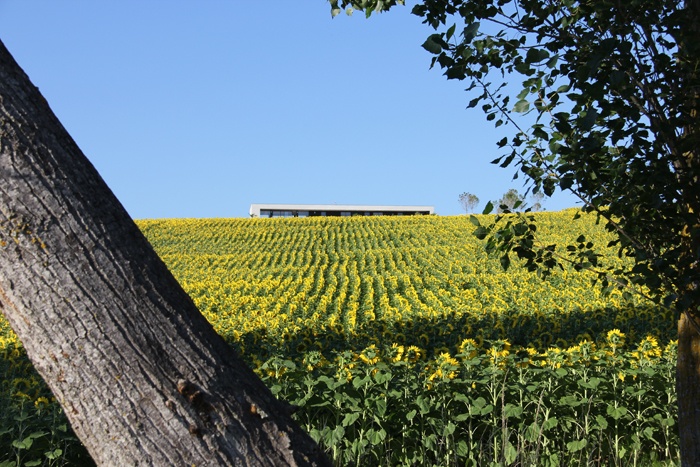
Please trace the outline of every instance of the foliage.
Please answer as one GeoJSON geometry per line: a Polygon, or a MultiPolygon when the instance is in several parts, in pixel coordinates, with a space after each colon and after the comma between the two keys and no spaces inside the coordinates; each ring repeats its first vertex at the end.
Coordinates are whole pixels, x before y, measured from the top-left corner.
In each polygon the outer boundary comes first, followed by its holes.
{"type": "Polygon", "coordinates": [[[373,11],[380,12],[390,8],[391,7],[397,5],[404,5],[404,0],[366,0],[352,1],[352,2],[344,0],[329,0],[331,7],[331,13],[334,17],[344,9],[348,15],[351,15],[354,9],[358,9],[365,12],[367,17],[371,15],[373,11]]]}
{"type": "MultiPolygon", "coordinates": [[[[436,31],[422,44],[448,79],[466,80],[472,96],[469,107],[481,106],[488,121],[515,129],[496,144],[504,152],[492,162],[506,168],[515,164],[531,192],[551,195],[557,190],[568,190],[580,199],[586,212],[594,212],[615,237],[602,245],[587,238],[584,228],[574,244],[545,243],[539,236],[534,216],[501,214],[487,227],[473,219],[488,251],[499,255],[505,269],[515,254],[529,270],[544,278],[565,264],[574,264],[577,270],[595,272],[594,281],[606,292],[614,288],[641,295],[676,312],[679,342],[678,383],[681,443],[686,465],[700,464],[700,450],[694,436],[700,429],[698,410],[700,318],[700,46],[700,0],[634,0],[623,2],[608,0],[426,0],[415,5],[412,11],[436,31]],[[633,259],[621,268],[605,261],[604,250],[615,247],[619,256],[633,259]]],[[[371,0],[331,0],[331,4],[363,9],[368,13],[389,9],[398,2],[371,0]]]]}
{"type": "Polygon", "coordinates": [[[468,213],[473,212],[476,207],[479,203],[479,198],[475,195],[471,193],[467,192],[463,192],[463,193],[459,195],[458,199],[460,204],[467,214],[468,213]]]}
{"type": "Polygon", "coordinates": [[[496,202],[497,212],[501,213],[508,212],[512,212],[518,210],[523,204],[525,200],[523,195],[522,195],[515,189],[511,188],[496,202]]]}
{"type": "MultiPolygon", "coordinates": [[[[697,39],[700,10],[700,2],[668,0],[602,1],[595,0],[548,2],[537,0],[453,0],[419,2],[412,11],[436,31],[422,46],[434,56],[431,64],[440,66],[448,79],[466,80],[473,95],[468,107],[481,106],[489,121],[516,129],[497,143],[505,153],[492,162],[505,167],[515,164],[530,183],[530,190],[551,195],[557,189],[570,191],[582,201],[585,211],[595,212],[616,237],[603,245],[586,239],[563,246],[541,242],[536,235],[532,217],[500,217],[481,237],[489,239],[488,248],[506,258],[511,252],[527,261],[527,267],[545,276],[564,262],[574,261],[580,269],[595,269],[603,286],[642,286],[657,302],[674,303],[679,311],[695,313],[700,297],[700,221],[700,171],[698,163],[698,75],[700,56],[697,39]],[[619,268],[600,262],[602,248],[616,247],[619,255],[634,258],[627,268],[619,268]],[[508,84],[521,81],[519,90],[508,84]]],[[[389,9],[397,2],[341,0],[330,4],[363,9],[368,13],[389,9]]]]}
{"type": "Polygon", "coordinates": [[[532,205],[530,209],[531,211],[535,211],[536,212],[542,210],[542,204],[544,200],[544,195],[541,191],[536,193],[532,193],[530,197],[532,205]]]}
{"type": "MultiPolygon", "coordinates": [[[[634,461],[677,461],[672,363],[675,354],[674,335],[668,331],[671,314],[632,297],[626,300],[618,291],[604,296],[571,268],[555,271],[545,283],[518,267],[504,272],[498,259],[489,257],[470,232],[476,229],[467,217],[408,216],[402,217],[165,220],[139,221],[140,228],[198,306],[220,334],[239,350],[276,393],[300,407],[296,418],[320,441],[339,465],[461,465],[536,458],[563,465],[589,458],[606,465],[626,465],[634,461]]],[[[46,442],[58,433],[50,449],[37,440],[24,461],[48,461],[44,453],[64,450],[57,462],[79,463],[80,444],[61,432],[65,421],[10,331],[4,328],[2,371],[4,428],[13,432],[0,438],[0,451],[14,453],[2,460],[15,461],[15,447],[33,433],[45,433],[46,442]],[[13,381],[28,381],[27,397],[17,395],[13,381]],[[31,416],[31,429],[14,419],[23,410],[31,416]],[[43,396],[52,403],[45,410],[43,396]]],[[[595,216],[582,215],[579,226],[570,225],[576,210],[536,214],[541,235],[550,242],[564,241],[584,225],[590,238],[603,242],[611,235],[595,223],[595,216]]],[[[494,216],[477,216],[482,224],[490,225],[494,216]]],[[[628,259],[613,256],[610,260],[621,264],[628,259]]]]}
{"type": "Polygon", "coordinates": [[[71,431],[65,416],[46,385],[33,368],[22,346],[11,331],[3,318],[0,323],[0,467],[29,466],[43,466],[94,465],[83,446],[71,431]]]}
{"type": "Polygon", "coordinates": [[[309,352],[300,363],[276,355],[257,370],[275,393],[299,407],[296,418],[327,451],[337,465],[474,465],[672,465],[679,458],[675,432],[675,394],[673,389],[675,346],[661,349],[653,338],[642,341],[636,349],[623,350],[624,334],[614,330],[601,348],[587,341],[566,349],[552,348],[539,352],[531,348],[516,350],[506,341],[489,342],[483,348],[468,339],[453,353],[444,352],[426,361],[412,359],[417,350],[398,346],[370,347],[357,352],[338,352],[332,361],[325,360],[318,352],[309,352]]]}

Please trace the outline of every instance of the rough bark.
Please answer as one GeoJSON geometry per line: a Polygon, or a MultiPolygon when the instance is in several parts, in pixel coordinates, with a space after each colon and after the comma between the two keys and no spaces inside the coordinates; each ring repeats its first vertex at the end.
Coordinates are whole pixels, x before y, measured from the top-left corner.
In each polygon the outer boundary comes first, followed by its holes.
{"type": "Polygon", "coordinates": [[[45,101],[0,41],[0,308],[24,345],[28,355],[65,410],[75,432],[99,465],[325,465],[329,463],[310,437],[290,418],[290,406],[276,399],[197,310],[95,170],[53,114],[45,101]]]}
{"type": "Polygon", "coordinates": [[[684,233],[683,243],[685,254],[681,259],[681,264],[689,264],[682,274],[689,279],[680,294],[688,297],[685,301],[681,299],[681,313],[678,325],[678,353],[676,386],[678,402],[679,439],[682,466],[700,466],[700,305],[698,301],[700,285],[698,278],[700,266],[700,175],[699,167],[700,151],[698,147],[700,143],[700,78],[698,74],[698,65],[700,65],[700,45],[697,40],[700,35],[700,0],[685,0],[684,14],[687,19],[684,29],[680,32],[679,51],[680,62],[684,69],[682,81],[685,92],[685,105],[684,114],[688,115],[688,125],[684,128],[682,137],[684,144],[682,165],[678,170],[679,177],[684,179],[683,201],[693,221],[689,222],[684,233]]]}
{"type": "Polygon", "coordinates": [[[683,466],[695,466],[700,465],[700,405],[698,401],[700,401],[700,334],[697,329],[698,323],[692,324],[690,315],[682,314],[678,324],[678,338],[677,389],[681,461],[683,466]]]}

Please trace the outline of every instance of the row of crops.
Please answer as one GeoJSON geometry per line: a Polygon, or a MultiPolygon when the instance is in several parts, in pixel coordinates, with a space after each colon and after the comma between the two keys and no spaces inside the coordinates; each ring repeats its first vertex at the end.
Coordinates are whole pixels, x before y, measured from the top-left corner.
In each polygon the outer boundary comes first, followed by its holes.
{"type": "MultiPolygon", "coordinates": [[[[467,217],[394,217],[147,220],[138,223],[152,245],[218,332],[236,347],[277,394],[300,407],[297,417],[339,465],[563,465],[633,465],[676,462],[673,315],[634,297],[626,300],[621,293],[601,294],[586,275],[564,268],[543,282],[534,275],[514,266],[504,272],[496,258],[488,258],[467,217]]],[[[38,409],[48,418],[50,396],[38,381],[31,391],[25,387],[34,377],[20,368],[21,348],[5,330],[4,344],[2,403],[15,417],[25,411],[27,426],[38,409]]],[[[544,243],[569,244],[584,230],[588,239],[604,247],[611,238],[590,216],[573,221],[573,211],[538,214],[538,234],[544,243]]],[[[17,423],[3,432],[2,444],[18,440],[17,423]]],[[[36,438],[51,448],[45,452],[68,449],[46,442],[48,435],[36,438]]],[[[612,266],[621,261],[613,252],[604,258],[612,266]]],[[[6,414],[2,427],[13,423],[6,414]]]]}
{"type": "MultiPolygon", "coordinates": [[[[390,343],[419,346],[432,354],[437,350],[454,350],[464,337],[480,340],[507,339],[513,344],[544,349],[552,346],[565,347],[583,340],[595,341],[610,329],[620,329],[634,341],[649,334],[666,341],[674,335],[671,317],[638,300],[627,303],[618,293],[603,297],[599,289],[591,286],[591,277],[569,270],[558,271],[546,283],[517,266],[503,272],[499,262],[486,256],[481,242],[469,234],[473,228],[466,217],[424,217],[265,219],[146,221],[139,223],[153,245],[201,310],[222,334],[245,352],[259,357],[282,351],[287,355],[312,349],[327,352],[390,343]]],[[[573,213],[566,211],[540,215],[538,232],[544,242],[572,242],[585,227],[589,239],[605,246],[610,238],[591,218],[572,222],[573,213]]],[[[609,261],[616,263],[621,260],[611,254],[609,261]]]]}

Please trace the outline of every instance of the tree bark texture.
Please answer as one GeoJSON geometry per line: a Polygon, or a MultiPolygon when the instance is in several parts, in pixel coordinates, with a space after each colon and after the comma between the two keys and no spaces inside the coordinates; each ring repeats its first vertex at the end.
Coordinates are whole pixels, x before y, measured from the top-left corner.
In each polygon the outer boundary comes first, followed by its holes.
{"type": "Polygon", "coordinates": [[[700,335],[697,328],[700,324],[700,320],[696,320],[695,326],[691,321],[692,317],[686,314],[681,314],[678,325],[678,353],[676,386],[677,392],[681,462],[683,466],[695,466],[700,465],[700,335]]]}
{"type": "Polygon", "coordinates": [[[76,434],[99,465],[328,465],[328,461],[312,439],[291,419],[291,406],[277,400],[198,311],[96,171],[60,123],[39,93],[0,41],[0,308],[26,349],[28,355],[61,404],[76,434]]]}
{"type": "Polygon", "coordinates": [[[690,215],[684,238],[684,247],[687,257],[682,258],[681,264],[689,264],[688,268],[682,272],[688,279],[684,290],[679,291],[681,296],[686,295],[688,299],[679,301],[681,312],[678,324],[678,353],[676,386],[678,402],[679,439],[682,466],[700,466],[700,299],[700,281],[697,277],[700,273],[700,122],[700,77],[699,73],[700,59],[700,0],[685,0],[683,12],[687,20],[681,34],[679,44],[679,59],[684,68],[682,83],[685,94],[685,105],[684,114],[688,115],[688,124],[683,130],[683,159],[678,173],[684,180],[683,201],[690,215]]]}

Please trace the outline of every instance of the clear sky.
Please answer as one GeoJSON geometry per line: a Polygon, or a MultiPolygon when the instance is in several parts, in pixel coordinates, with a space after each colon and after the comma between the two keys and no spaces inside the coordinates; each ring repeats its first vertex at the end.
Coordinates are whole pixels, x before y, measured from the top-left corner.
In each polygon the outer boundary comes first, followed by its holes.
{"type": "MultiPolygon", "coordinates": [[[[512,181],[514,169],[502,169],[488,162],[501,155],[495,143],[511,129],[495,129],[479,109],[467,109],[466,83],[447,81],[439,69],[429,69],[431,55],[420,47],[432,30],[404,6],[367,20],[362,13],[332,19],[327,0],[281,1],[188,1],[0,0],[0,38],[48,101],[56,114],[133,218],[208,217],[247,217],[250,203],[295,203],[432,205],[439,215],[463,214],[457,198],[465,190],[481,198],[479,209],[512,187],[524,192],[521,180],[512,181]]],[[[544,202],[545,209],[554,210],[575,205],[571,198],[561,194],[544,202]]]]}

